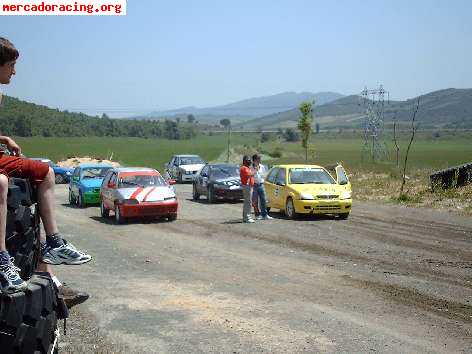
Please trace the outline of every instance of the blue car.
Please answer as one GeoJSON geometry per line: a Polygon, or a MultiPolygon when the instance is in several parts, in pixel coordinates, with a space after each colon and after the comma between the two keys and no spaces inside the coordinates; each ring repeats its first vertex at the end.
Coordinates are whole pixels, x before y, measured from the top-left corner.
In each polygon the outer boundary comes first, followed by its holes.
{"type": "Polygon", "coordinates": [[[70,182],[70,178],[72,174],[74,169],[72,168],[65,167],[61,167],[57,165],[52,161],[50,159],[44,158],[30,158],[33,160],[37,160],[46,163],[54,170],[55,176],[55,183],[57,184],[68,183],[70,182]]]}
{"type": "Polygon", "coordinates": [[[100,188],[105,175],[113,166],[109,164],[99,163],[92,164],[88,163],[89,164],[81,164],[74,169],[69,186],[69,201],[70,205],[76,205],[82,208],[91,204],[100,204],[100,188]]]}

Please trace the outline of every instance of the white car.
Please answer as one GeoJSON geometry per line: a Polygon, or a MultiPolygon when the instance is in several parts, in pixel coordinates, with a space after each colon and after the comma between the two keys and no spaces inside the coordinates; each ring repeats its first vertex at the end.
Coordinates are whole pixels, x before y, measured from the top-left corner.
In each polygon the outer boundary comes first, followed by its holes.
{"type": "Polygon", "coordinates": [[[102,217],[107,218],[111,210],[114,214],[116,224],[122,223],[125,219],[135,217],[165,217],[170,221],[176,220],[177,216],[178,204],[173,186],[171,185],[176,182],[172,180],[165,180],[156,170],[149,168],[114,168],[108,171],[102,183],[100,190],[100,207],[102,217]]]}
{"type": "Polygon", "coordinates": [[[170,161],[170,162],[165,165],[165,169],[167,174],[169,178],[176,179],[180,183],[191,181],[193,181],[198,172],[207,164],[200,156],[196,155],[174,155],[170,161]]]}

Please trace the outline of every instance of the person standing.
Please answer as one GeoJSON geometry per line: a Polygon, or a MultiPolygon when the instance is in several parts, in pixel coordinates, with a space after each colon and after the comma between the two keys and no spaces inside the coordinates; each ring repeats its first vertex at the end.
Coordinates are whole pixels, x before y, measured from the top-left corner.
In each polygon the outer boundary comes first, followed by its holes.
{"type": "Polygon", "coordinates": [[[243,223],[253,223],[255,222],[251,215],[251,203],[252,191],[254,184],[254,173],[251,167],[251,159],[248,155],[244,155],[243,160],[243,164],[240,168],[240,177],[242,186],[244,202],[243,207],[243,223]]]}
{"type": "Polygon", "coordinates": [[[267,171],[266,167],[261,164],[261,156],[255,153],[252,157],[254,176],[254,184],[252,196],[252,200],[256,217],[256,220],[269,220],[274,219],[268,215],[266,203],[266,195],[264,186],[264,182],[267,171]]]}

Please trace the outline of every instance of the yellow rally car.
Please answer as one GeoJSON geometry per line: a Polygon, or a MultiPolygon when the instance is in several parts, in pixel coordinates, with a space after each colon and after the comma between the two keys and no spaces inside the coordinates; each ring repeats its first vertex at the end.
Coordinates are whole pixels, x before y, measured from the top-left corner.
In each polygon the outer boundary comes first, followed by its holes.
{"type": "Polygon", "coordinates": [[[341,165],[337,165],[334,169],[336,175],[336,179],[323,167],[316,165],[277,165],[270,170],[264,183],[266,191],[267,203],[268,208],[282,209],[289,218],[296,218],[298,214],[334,214],[343,219],[347,219],[351,210],[352,204],[352,196],[351,185],[344,169],[341,165]]]}

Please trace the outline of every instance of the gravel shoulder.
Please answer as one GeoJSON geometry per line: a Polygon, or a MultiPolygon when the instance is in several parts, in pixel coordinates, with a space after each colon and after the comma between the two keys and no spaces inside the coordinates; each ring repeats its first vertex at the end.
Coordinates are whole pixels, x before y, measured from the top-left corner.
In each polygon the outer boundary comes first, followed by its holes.
{"type": "Polygon", "coordinates": [[[125,225],[114,225],[111,220],[102,220],[97,207],[79,209],[66,206],[67,187],[57,186],[58,220],[62,231],[70,241],[94,255],[94,261],[80,267],[58,267],[58,275],[71,285],[88,291],[93,297],[73,313],[69,335],[61,337],[61,348],[72,353],[87,347],[86,352],[168,353],[327,352],[423,352],[464,353],[472,351],[472,219],[431,210],[364,202],[355,202],[351,217],[344,221],[328,218],[305,218],[293,221],[273,212],[274,220],[249,225],[240,223],[242,205],[238,203],[207,204],[204,198],[197,202],[191,200],[191,185],[178,185],[177,189],[180,203],[179,219],[174,222],[132,222],[125,225]]]}

